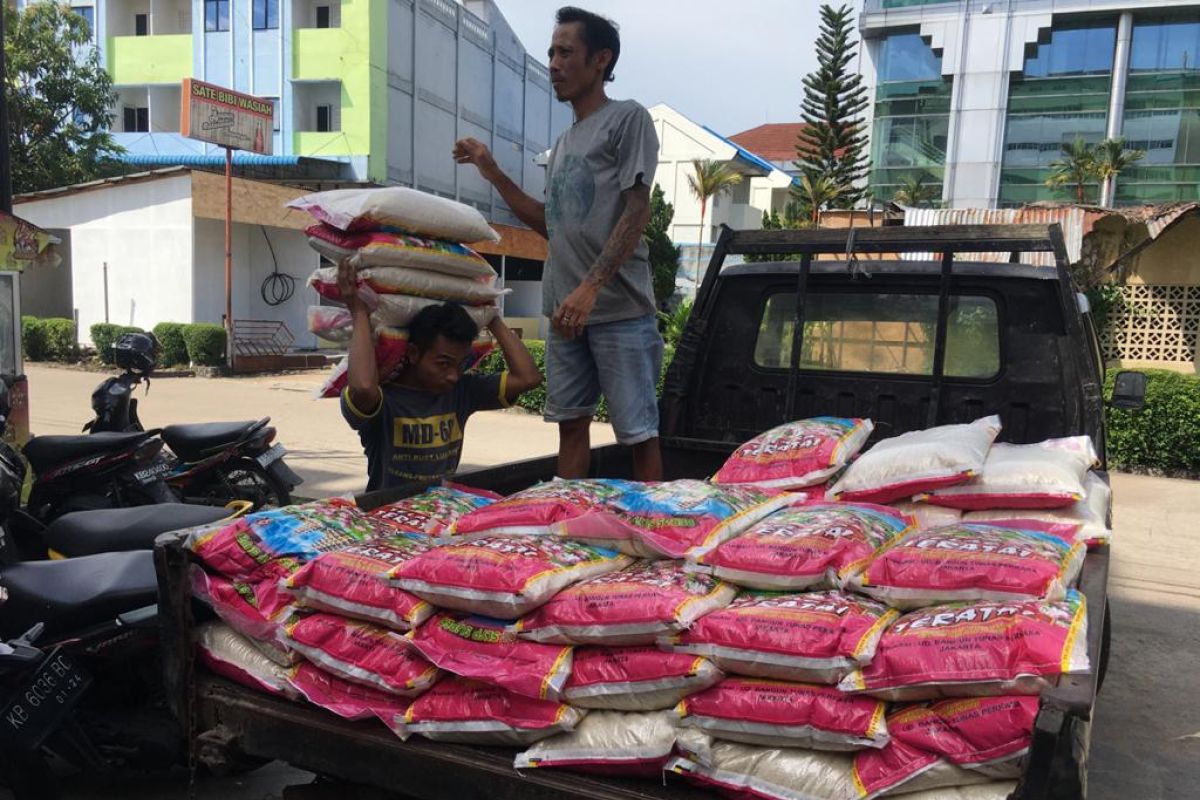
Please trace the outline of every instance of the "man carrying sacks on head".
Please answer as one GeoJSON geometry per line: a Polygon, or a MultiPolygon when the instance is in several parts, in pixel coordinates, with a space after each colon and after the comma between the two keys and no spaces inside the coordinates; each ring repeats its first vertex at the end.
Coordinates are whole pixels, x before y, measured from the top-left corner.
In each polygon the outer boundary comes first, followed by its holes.
{"type": "Polygon", "coordinates": [[[546,367],[548,385],[545,420],[559,424],[558,475],[564,478],[584,478],[588,474],[590,451],[589,427],[602,391],[606,398],[618,442],[633,448],[634,478],[647,481],[661,480],[656,391],[664,346],[657,327],[647,248],[642,236],[649,217],[650,190],[657,162],[658,141],[650,114],[636,102],[609,100],[603,84],[611,80],[620,50],[619,34],[613,22],[578,8],[560,8],[549,54],[550,74],[557,100],[571,102],[577,120],[554,144],[548,165],[545,204],[527,195],[501,171],[487,147],[474,139],[459,140],[452,153],[459,164],[473,163],[521,220],[549,240],[549,254],[543,284],[543,313],[551,319],[552,330],[547,342],[546,367]]]}
{"type": "Polygon", "coordinates": [[[461,306],[451,304],[428,306],[411,321],[404,363],[395,379],[381,387],[370,323],[370,310],[359,296],[354,269],[347,260],[339,264],[338,281],[342,299],[351,311],[353,322],[347,382],[341,401],[343,417],[359,434],[368,462],[368,491],[386,488],[408,481],[438,482],[456,472],[462,452],[463,431],[468,417],[474,412],[510,406],[521,394],[541,384],[541,377],[535,361],[515,333],[496,315],[487,327],[502,351],[509,371],[496,375],[463,375],[479,328],[461,306]]]}

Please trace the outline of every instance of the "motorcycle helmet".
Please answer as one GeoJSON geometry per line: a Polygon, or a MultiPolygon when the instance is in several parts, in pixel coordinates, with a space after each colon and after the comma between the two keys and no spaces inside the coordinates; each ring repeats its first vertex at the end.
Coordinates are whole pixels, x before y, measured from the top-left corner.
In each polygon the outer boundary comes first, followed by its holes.
{"type": "Polygon", "coordinates": [[[155,367],[160,350],[160,346],[155,336],[149,333],[127,333],[120,336],[113,346],[116,364],[123,369],[144,375],[148,375],[155,367]]]}

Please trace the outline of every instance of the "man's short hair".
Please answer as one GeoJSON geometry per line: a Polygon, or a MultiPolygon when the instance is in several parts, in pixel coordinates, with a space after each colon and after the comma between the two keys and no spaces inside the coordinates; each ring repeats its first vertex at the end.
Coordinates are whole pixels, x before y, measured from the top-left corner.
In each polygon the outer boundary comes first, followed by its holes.
{"type": "Polygon", "coordinates": [[[620,55],[620,39],[618,27],[612,20],[577,7],[569,6],[558,9],[556,17],[556,25],[581,23],[582,37],[587,47],[589,57],[600,50],[607,49],[612,52],[612,58],[605,72],[604,81],[609,82],[614,80],[613,72],[620,55]]]}
{"type": "Polygon", "coordinates": [[[479,334],[479,327],[461,306],[453,303],[427,306],[415,315],[409,326],[409,342],[423,351],[432,345],[440,335],[456,343],[472,343],[479,334]]]}

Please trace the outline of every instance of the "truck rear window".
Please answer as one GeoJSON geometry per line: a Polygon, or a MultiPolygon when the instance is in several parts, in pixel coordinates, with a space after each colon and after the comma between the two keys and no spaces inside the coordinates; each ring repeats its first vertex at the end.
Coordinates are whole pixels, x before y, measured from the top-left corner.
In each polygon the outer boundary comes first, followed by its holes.
{"type": "MultiPolygon", "coordinates": [[[[920,376],[933,374],[938,298],[932,294],[866,293],[813,293],[808,293],[799,368],[806,370],[877,373],[920,376]]],[[[950,301],[945,376],[984,380],[998,374],[1000,367],[1000,342],[997,306],[993,299],[983,296],[952,296],[950,301]]],[[[763,308],[754,354],[755,364],[768,369],[788,369],[791,364],[796,298],[794,291],[771,294],[763,308]]]]}

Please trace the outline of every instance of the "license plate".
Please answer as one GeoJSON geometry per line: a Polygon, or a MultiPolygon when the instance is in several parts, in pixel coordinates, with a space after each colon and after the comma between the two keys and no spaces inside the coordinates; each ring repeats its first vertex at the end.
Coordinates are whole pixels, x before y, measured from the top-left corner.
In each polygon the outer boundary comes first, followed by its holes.
{"type": "Polygon", "coordinates": [[[136,471],[133,475],[135,480],[142,484],[149,484],[160,478],[171,470],[171,466],[164,461],[160,461],[146,468],[136,471]]]}
{"type": "Polygon", "coordinates": [[[63,718],[84,694],[91,680],[85,671],[66,655],[56,651],[46,657],[31,676],[0,711],[0,739],[22,749],[31,750],[38,748],[57,727],[63,718]]]}
{"type": "Polygon", "coordinates": [[[255,458],[262,467],[266,467],[283,457],[287,452],[285,448],[282,444],[276,444],[255,458]]]}

